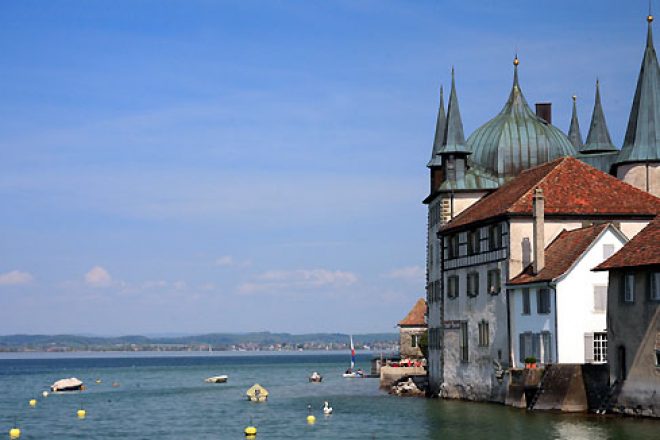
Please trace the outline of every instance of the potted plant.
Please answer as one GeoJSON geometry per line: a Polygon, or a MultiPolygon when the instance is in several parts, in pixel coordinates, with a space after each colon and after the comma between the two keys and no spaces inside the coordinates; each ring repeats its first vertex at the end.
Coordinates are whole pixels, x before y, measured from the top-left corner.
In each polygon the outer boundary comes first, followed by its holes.
{"type": "Polygon", "coordinates": [[[536,369],[536,366],[537,360],[535,356],[529,356],[524,359],[525,364],[525,368],[530,369],[536,369]]]}

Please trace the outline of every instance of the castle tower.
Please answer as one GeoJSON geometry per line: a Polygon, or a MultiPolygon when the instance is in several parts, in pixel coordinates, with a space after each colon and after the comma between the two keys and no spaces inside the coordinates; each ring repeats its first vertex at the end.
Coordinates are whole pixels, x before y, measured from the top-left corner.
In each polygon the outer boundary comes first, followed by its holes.
{"type": "Polygon", "coordinates": [[[606,122],[601,102],[599,81],[597,79],[596,84],[595,100],[593,112],[586,143],[580,150],[580,153],[585,154],[589,154],[611,152],[616,152],[617,148],[613,145],[606,122]]]}
{"type": "Polygon", "coordinates": [[[647,19],[648,25],[646,45],[637,84],[623,146],[614,165],[614,171],[617,177],[632,185],[649,192],[656,196],[660,196],[660,69],[653,43],[652,28],[653,16],[649,15],[647,19]]]}

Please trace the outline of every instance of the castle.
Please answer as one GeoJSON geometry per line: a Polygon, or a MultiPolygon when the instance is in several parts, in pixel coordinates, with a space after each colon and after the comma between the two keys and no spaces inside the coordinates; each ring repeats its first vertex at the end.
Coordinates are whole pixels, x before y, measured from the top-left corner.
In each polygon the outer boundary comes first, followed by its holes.
{"type": "MultiPolygon", "coordinates": [[[[593,114],[585,143],[581,135],[574,102],[569,134],[552,125],[548,104],[537,104],[535,113],[525,100],[518,77],[519,59],[514,59],[513,82],[509,96],[500,113],[477,129],[465,140],[453,70],[447,111],[444,106],[442,90],[431,159],[426,166],[430,169],[430,193],[424,201],[428,206],[427,265],[427,290],[429,341],[429,383],[433,393],[451,397],[504,402],[506,383],[502,383],[502,371],[515,365],[510,325],[511,311],[506,285],[529,265],[533,274],[543,269],[544,250],[563,230],[574,230],[605,222],[614,224],[629,240],[650,222],[660,210],[660,82],[660,69],[653,44],[652,29],[653,17],[649,15],[647,40],[623,144],[620,150],[612,143],[601,104],[599,86],[597,82],[593,114]]],[[[556,303],[556,292],[548,291],[547,308],[556,303]]],[[[557,341],[541,340],[550,351],[557,341]]]]}

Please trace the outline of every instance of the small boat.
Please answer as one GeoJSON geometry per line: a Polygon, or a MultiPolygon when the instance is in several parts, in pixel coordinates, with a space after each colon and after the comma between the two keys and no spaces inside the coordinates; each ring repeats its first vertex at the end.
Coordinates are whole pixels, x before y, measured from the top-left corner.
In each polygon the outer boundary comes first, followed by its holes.
{"type": "Polygon", "coordinates": [[[309,382],[321,382],[323,378],[318,372],[314,371],[310,377],[309,378],[309,382]]]}
{"type": "Polygon", "coordinates": [[[81,391],[85,389],[83,382],[73,376],[72,378],[62,379],[55,382],[51,385],[50,389],[54,392],[75,391],[81,391]]]}
{"type": "Polygon", "coordinates": [[[364,372],[360,369],[354,371],[355,365],[355,350],[352,338],[352,335],[350,338],[351,360],[350,366],[343,375],[344,378],[360,378],[365,377],[364,372]]]}
{"type": "Polygon", "coordinates": [[[223,383],[227,382],[228,378],[228,376],[226,375],[218,375],[220,376],[215,376],[205,379],[205,382],[210,383],[223,383]]]}
{"type": "Polygon", "coordinates": [[[254,384],[251,388],[247,390],[246,394],[249,401],[256,402],[263,402],[267,401],[269,393],[265,388],[258,384],[254,384]]]}

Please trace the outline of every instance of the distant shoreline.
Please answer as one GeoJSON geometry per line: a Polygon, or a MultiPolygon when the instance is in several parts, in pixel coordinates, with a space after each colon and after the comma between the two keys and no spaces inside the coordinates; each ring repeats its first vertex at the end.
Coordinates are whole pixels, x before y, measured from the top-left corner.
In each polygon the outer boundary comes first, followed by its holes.
{"type": "MultiPolygon", "coordinates": [[[[320,356],[325,356],[340,355],[348,353],[348,350],[319,350],[297,351],[258,351],[222,351],[214,352],[192,351],[171,351],[167,352],[149,351],[80,351],[58,352],[31,351],[9,352],[0,352],[0,362],[6,360],[73,359],[91,359],[136,358],[193,357],[197,358],[224,357],[278,356],[303,356],[307,355],[320,356]]],[[[380,355],[381,351],[369,350],[360,350],[355,354],[359,357],[364,356],[373,356],[380,355]]],[[[391,354],[391,352],[383,352],[383,355],[391,354]]]]}

